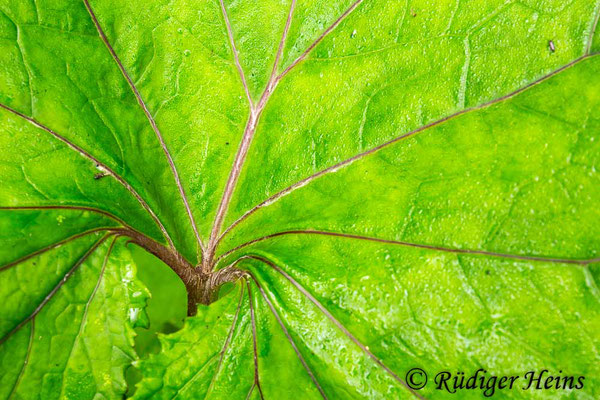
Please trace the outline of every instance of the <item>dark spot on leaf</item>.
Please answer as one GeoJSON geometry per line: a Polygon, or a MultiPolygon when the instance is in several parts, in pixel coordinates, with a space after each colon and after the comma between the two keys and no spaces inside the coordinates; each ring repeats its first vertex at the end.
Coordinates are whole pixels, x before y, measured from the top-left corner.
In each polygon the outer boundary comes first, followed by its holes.
{"type": "Polygon", "coordinates": [[[413,10],[411,9],[410,11],[411,15],[413,18],[417,16],[417,13],[413,10]]]}
{"type": "Polygon", "coordinates": [[[226,145],[229,145],[229,142],[225,142],[226,145]]]}
{"type": "Polygon", "coordinates": [[[485,273],[486,275],[490,275],[490,270],[486,270],[485,273]]]}
{"type": "Polygon", "coordinates": [[[105,177],[107,175],[103,173],[98,173],[94,175],[94,179],[97,180],[98,180],[105,177]]]}

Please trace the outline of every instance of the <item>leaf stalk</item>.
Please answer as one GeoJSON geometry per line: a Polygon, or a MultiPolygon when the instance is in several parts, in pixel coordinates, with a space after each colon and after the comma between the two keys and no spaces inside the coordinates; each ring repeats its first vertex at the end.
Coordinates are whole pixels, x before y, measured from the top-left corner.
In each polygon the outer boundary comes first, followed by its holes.
{"type": "Polygon", "coordinates": [[[200,268],[196,268],[175,250],[160,243],[131,228],[119,228],[112,230],[113,233],[129,237],[130,242],[143,248],[161,260],[175,272],[184,284],[186,288],[188,299],[188,316],[196,315],[198,303],[208,305],[215,301],[218,297],[218,291],[221,286],[228,282],[234,282],[242,276],[243,272],[233,266],[226,267],[217,271],[210,271],[206,272],[200,268]]]}

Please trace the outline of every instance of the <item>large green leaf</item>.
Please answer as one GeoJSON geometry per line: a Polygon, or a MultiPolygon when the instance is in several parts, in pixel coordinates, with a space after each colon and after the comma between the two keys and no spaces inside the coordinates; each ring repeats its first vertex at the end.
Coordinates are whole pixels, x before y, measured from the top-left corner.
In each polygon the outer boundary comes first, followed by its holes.
{"type": "MultiPolygon", "coordinates": [[[[129,0],[0,0],[0,300],[0,398],[120,398],[127,390],[122,371],[133,362],[142,374],[134,398],[450,398],[458,395],[436,389],[433,377],[440,371],[517,375],[548,369],[553,375],[586,377],[582,389],[499,390],[499,398],[597,398],[600,394],[600,292],[596,284],[600,271],[600,57],[599,5],[589,0],[461,1],[289,0],[129,0]],[[145,323],[146,290],[137,279],[127,243],[134,242],[169,265],[186,285],[191,315],[180,332],[160,336],[161,351],[140,362],[133,348],[133,327],[145,323]],[[419,391],[407,387],[406,374],[417,366],[429,374],[429,383],[419,391]]],[[[484,390],[461,390],[459,398],[482,398],[484,390]]]]}

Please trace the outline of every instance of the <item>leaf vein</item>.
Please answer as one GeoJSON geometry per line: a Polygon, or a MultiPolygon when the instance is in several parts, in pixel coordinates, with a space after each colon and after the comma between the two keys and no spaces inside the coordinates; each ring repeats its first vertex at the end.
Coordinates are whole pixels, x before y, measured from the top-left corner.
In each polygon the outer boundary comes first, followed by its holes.
{"type": "Polygon", "coordinates": [[[159,130],[155,121],[133,81],[127,72],[123,64],[108,40],[88,0],[84,0],[85,5],[96,28],[101,39],[104,43],[133,92],[139,104],[147,118],[160,144],[172,172],[187,213],[197,240],[198,246],[202,252],[204,249],[197,227],[195,220],[191,211],[185,191],[183,187],[176,167],[163,137],[159,130]]]}
{"type": "Polygon", "coordinates": [[[249,283],[246,281],[247,290],[248,290],[249,305],[251,317],[253,347],[254,374],[254,381],[252,389],[250,391],[249,396],[251,393],[255,385],[258,388],[261,399],[265,399],[264,398],[260,382],[259,373],[258,355],[257,346],[256,321],[251,290],[249,283]]]}
{"type": "Polygon", "coordinates": [[[262,257],[256,256],[249,256],[249,258],[255,259],[272,268],[286,279],[321,311],[337,328],[353,342],[377,364],[387,372],[392,378],[398,382],[408,390],[415,396],[420,399],[425,400],[420,394],[413,389],[401,378],[388,367],[376,356],[358,339],[339,321],[307,290],[288,274],[286,272],[270,261],[262,257]]]}
{"type": "Polygon", "coordinates": [[[0,108],[4,109],[9,112],[27,121],[36,127],[43,130],[62,142],[70,148],[77,152],[83,157],[89,159],[104,170],[121,184],[127,191],[131,193],[144,209],[149,213],[151,217],[158,226],[169,243],[171,247],[174,247],[173,243],[164,226],[157,216],[147,203],[131,185],[122,177],[113,170],[110,167],[82,148],[48,127],[40,123],[34,119],[23,114],[1,103],[0,104],[0,108]]]}
{"type": "MultiPolygon", "coordinates": [[[[100,272],[99,277],[93,290],[91,294],[86,303],[80,324],[79,328],[68,356],[66,360],[65,369],[68,367],[68,363],[72,356],[76,345],[77,339],[82,335],[85,324],[87,318],[89,307],[95,296],[99,288],[105,273],[107,263],[113,249],[115,243],[119,236],[114,236],[114,237],[106,253],[100,272]]],[[[59,397],[62,398],[65,388],[65,383],[64,378],[65,374],[63,373],[62,377],[62,381],[60,395],[59,397]]]]}
{"type": "Polygon", "coordinates": [[[586,54],[591,54],[591,50],[595,33],[600,19],[600,1],[599,1],[596,6],[595,13],[595,18],[592,23],[591,27],[586,46],[586,54]]]}
{"type": "MultiPolygon", "coordinates": [[[[255,276],[251,273],[247,272],[256,285],[278,323],[286,337],[309,376],[324,399],[328,399],[323,389],[305,360],[286,327],[278,313],[275,309],[273,305],[255,276]]],[[[253,258],[248,256],[244,258],[253,258]]]]}
{"type": "Polygon", "coordinates": [[[10,337],[27,323],[34,318],[53,297],[68,280],[88,258],[110,235],[106,235],[89,248],[85,253],[73,266],[50,292],[32,313],[22,321],[3,337],[0,340],[0,345],[6,342],[10,337]]]}
{"type": "Polygon", "coordinates": [[[253,102],[244,72],[239,59],[239,52],[236,47],[232,28],[225,5],[223,0],[219,0],[222,13],[226,27],[227,33],[229,39],[230,45],[233,55],[235,64],[242,82],[247,99],[251,109],[254,105],[253,102]]]}
{"type": "Polygon", "coordinates": [[[217,376],[220,370],[224,357],[232,338],[237,322],[240,310],[242,305],[242,301],[244,293],[244,289],[242,285],[238,303],[234,317],[226,339],[220,352],[220,357],[215,371],[212,377],[204,399],[207,398],[211,391],[217,376]]]}
{"type": "Polygon", "coordinates": [[[277,77],[277,81],[279,81],[308,56],[317,45],[327,36],[340,24],[364,1],[362,0],[357,0],[320,35],[299,57],[295,60],[277,77]]]}
{"type": "MultiPolygon", "coordinates": [[[[220,240],[221,227],[243,166],[259,120],[262,112],[267,102],[280,81],[290,70],[307,56],[313,48],[351,13],[363,0],[357,0],[330,26],[320,36],[296,61],[277,76],[273,72],[257,105],[255,107],[250,97],[250,112],[245,129],[218,208],[210,235],[208,246],[208,255],[203,262],[203,269],[207,274],[212,266],[214,252],[220,240]]],[[[294,10],[295,2],[291,3],[290,9],[274,65],[273,71],[276,71],[283,47],[292,18],[294,10]]],[[[223,0],[220,0],[221,7],[226,23],[230,40],[236,59],[237,66],[239,65],[231,28],[223,0]]],[[[238,68],[244,83],[245,79],[240,65],[238,68]]],[[[246,84],[245,87],[249,97],[249,92],[246,84]]]]}
{"type": "Polygon", "coordinates": [[[578,265],[586,265],[600,261],[600,257],[585,259],[578,259],[562,258],[541,256],[525,255],[503,253],[481,250],[453,248],[434,245],[416,243],[356,235],[336,232],[312,230],[289,230],[275,233],[251,240],[236,247],[221,255],[217,260],[217,262],[223,259],[234,252],[253,244],[274,238],[287,235],[318,235],[360,240],[379,243],[431,250],[457,254],[481,255],[502,258],[516,259],[519,260],[569,264],[578,265]]]}
{"type": "Polygon", "coordinates": [[[27,260],[68,243],[85,236],[95,233],[105,231],[109,231],[115,228],[113,227],[100,227],[98,228],[90,229],[79,233],[49,245],[17,259],[4,265],[0,266],[0,273],[27,260]]]}
{"type": "Polygon", "coordinates": [[[412,131],[403,134],[370,149],[317,172],[303,179],[272,195],[262,202],[247,211],[229,226],[219,237],[216,241],[215,246],[234,228],[251,215],[260,209],[270,205],[292,192],[307,185],[316,179],[324,175],[335,172],[344,167],[351,164],[356,161],[375,153],[396,143],[434,127],[440,125],[464,114],[483,109],[510,99],[519,94],[534,87],[540,83],[581,62],[597,55],[594,54],[582,56],[524,86],[508,94],[479,105],[464,109],[422,126],[412,131]]]}

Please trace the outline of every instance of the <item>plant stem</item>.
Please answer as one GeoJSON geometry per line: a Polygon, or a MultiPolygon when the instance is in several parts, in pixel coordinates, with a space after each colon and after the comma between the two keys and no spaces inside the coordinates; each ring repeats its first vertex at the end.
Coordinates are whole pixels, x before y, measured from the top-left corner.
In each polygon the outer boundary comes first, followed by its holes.
{"type": "Polygon", "coordinates": [[[188,316],[196,315],[198,303],[208,305],[215,301],[218,297],[218,290],[221,285],[228,282],[235,282],[243,273],[243,272],[231,266],[215,271],[204,272],[201,268],[196,268],[175,250],[157,242],[141,233],[129,228],[121,228],[113,230],[114,233],[129,237],[131,242],[138,245],[157,257],[171,268],[178,276],[185,285],[188,297],[188,316]]]}

